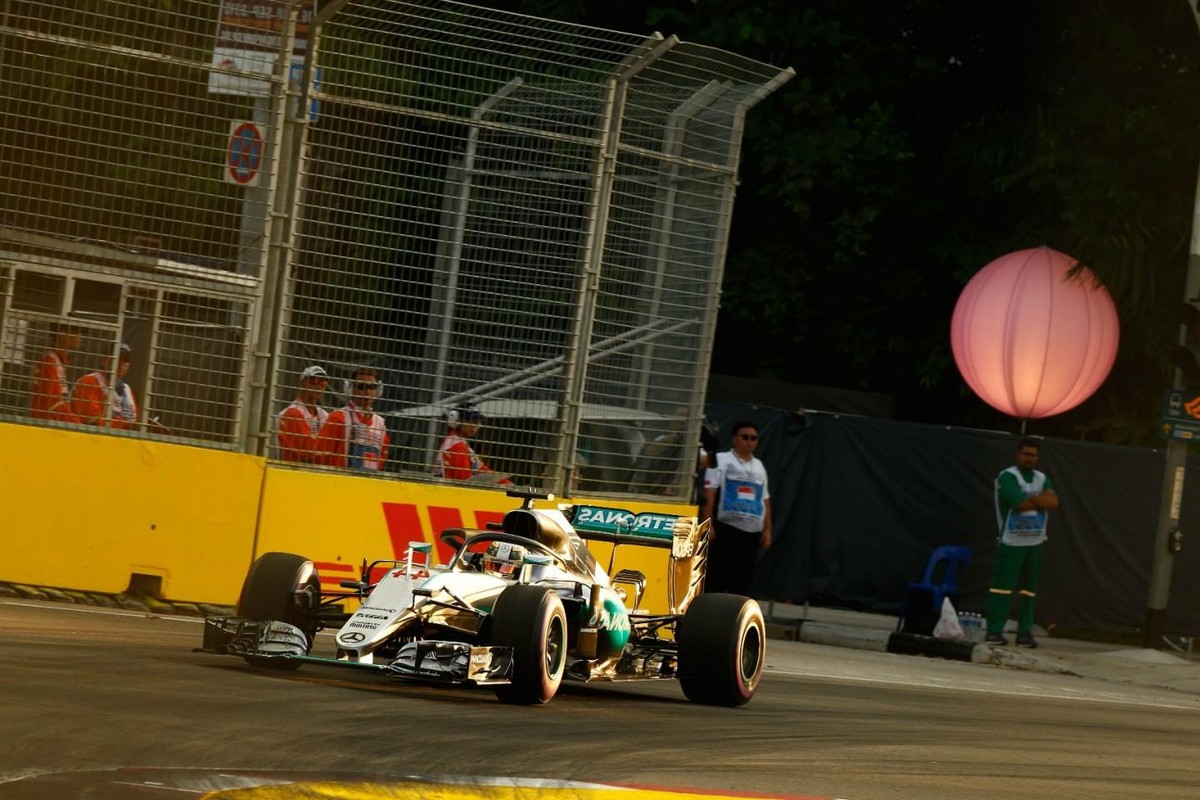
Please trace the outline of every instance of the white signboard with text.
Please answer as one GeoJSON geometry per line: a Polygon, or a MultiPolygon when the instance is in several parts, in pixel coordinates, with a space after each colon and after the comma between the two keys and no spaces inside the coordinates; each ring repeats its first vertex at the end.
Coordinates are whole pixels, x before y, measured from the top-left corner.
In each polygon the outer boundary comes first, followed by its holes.
{"type": "MultiPolygon", "coordinates": [[[[223,71],[231,70],[267,76],[273,72],[276,57],[282,42],[283,21],[286,5],[282,0],[223,0],[218,23],[212,63],[217,69],[210,71],[209,93],[249,96],[267,96],[270,84],[265,80],[223,71]]],[[[291,72],[294,78],[298,76],[307,46],[309,27],[315,12],[316,0],[312,0],[301,10],[291,60],[291,72]]]]}

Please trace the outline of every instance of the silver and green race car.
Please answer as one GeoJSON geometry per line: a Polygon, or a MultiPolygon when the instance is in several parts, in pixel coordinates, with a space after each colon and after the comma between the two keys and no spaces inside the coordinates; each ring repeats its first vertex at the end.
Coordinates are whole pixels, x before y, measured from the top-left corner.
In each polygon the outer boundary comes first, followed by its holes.
{"type": "Polygon", "coordinates": [[[430,543],[411,542],[403,559],[364,564],[360,580],[342,580],[342,591],[322,590],[314,562],[301,555],[266,552],[252,564],[243,585],[235,616],[206,618],[202,651],[240,656],[258,668],[293,669],[307,663],[336,665],[380,672],[398,680],[490,686],[502,703],[543,704],[554,696],[562,681],[678,679],[688,700],[727,707],[746,704],[758,688],[765,662],[765,624],[758,602],[740,595],[703,593],[710,524],[690,518],[585,505],[536,506],[554,500],[552,495],[510,490],[522,503],[487,530],[448,529],[440,535],[455,551],[446,565],[433,565],[430,543]],[[666,614],[640,609],[647,578],[639,571],[624,569],[611,576],[587,547],[585,539],[613,543],[613,557],[622,546],[669,548],[666,614]],[[311,655],[317,631],[336,627],[334,657],[311,655]],[[359,601],[352,614],[341,610],[348,599],[359,601]]]}

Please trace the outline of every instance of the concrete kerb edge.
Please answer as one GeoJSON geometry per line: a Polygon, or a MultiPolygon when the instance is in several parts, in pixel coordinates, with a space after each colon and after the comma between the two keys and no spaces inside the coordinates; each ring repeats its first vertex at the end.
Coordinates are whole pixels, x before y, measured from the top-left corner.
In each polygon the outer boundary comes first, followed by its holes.
{"type": "Polygon", "coordinates": [[[810,621],[798,623],[798,640],[809,643],[844,647],[881,652],[890,652],[890,640],[895,634],[883,630],[834,625],[810,621]]]}
{"type": "Polygon", "coordinates": [[[768,637],[817,644],[899,654],[936,656],[968,661],[973,660],[974,644],[969,642],[944,640],[933,637],[871,628],[829,624],[807,620],[801,620],[790,624],[768,623],[768,637]]]}
{"type": "Polygon", "coordinates": [[[783,623],[771,621],[767,623],[768,638],[899,654],[938,657],[961,661],[1074,676],[1076,673],[1052,661],[1034,657],[1007,648],[961,640],[947,640],[923,635],[806,621],[783,623]]]}
{"type": "Polygon", "coordinates": [[[1081,677],[1078,673],[1048,659],[1035,657],[1005,647],[982,644],[977,644],[972,658],[973,662],[1054,674],[1081,677]]]}
{"type": "Polygon", "coordinates": [[[236,611],[231,607],[172,601],[127,593],[111,595],[49,587],[38,587],[17,583],[0,581],[0,597],[61,602],[69,604],[98,606],[181,616],[233,616],[236,611]]]}
{"type": "Polygon", "coordinates": [[[973,642],[961,640],[951,640],[910,633],[894,632],[889,635],[887,651],[891,653],[932,656],[964,661],[974,661],[976,647],[989,647],[985,645],[979,645],[973,642]]]}

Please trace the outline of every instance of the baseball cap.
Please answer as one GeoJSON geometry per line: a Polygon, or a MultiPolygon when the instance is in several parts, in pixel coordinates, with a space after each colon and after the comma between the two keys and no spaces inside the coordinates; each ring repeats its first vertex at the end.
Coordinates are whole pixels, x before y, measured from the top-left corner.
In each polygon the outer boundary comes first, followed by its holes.
{"type": "Polygon", "coordinates": [[[448,413],[447,418],[448,423],[452,426],[457,426],[463,424],[472,424],[479,425],[482,421],[482,414],[475,406],[468,406],[455,409],[448,413]]]}
{"type": "MultiPolygon", "coordinates": [[[[131,360],[131,348],[129,344],[123,342],[119,344],[118,355],[119,361],[126,362],[131,360]]],[[[111,351],[106,351],[99,354],[100,358],[111,362],[111,351]]]]}
{"type": "Polygon", "coordinates": [[[301,374],[301,379],[316,378],[328,379],[328,375],[326,371],[323,367],[317,365],[313,365],[304,369],[301,374]]]}

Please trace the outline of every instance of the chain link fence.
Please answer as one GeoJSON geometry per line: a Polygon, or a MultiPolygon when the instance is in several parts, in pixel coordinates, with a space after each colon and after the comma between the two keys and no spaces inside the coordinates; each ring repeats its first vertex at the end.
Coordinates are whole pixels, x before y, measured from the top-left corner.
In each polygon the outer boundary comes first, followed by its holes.
{"type": "Polygon", "coordinates": [[[52,425],[88,424],[41,408],[57,398],[71,412],[74,385],[90,371],[129,387],[138,404],[132,425],[115,424],[122,394],[113,391],[99,426],[126,435],[162,436],[260,453],[316,469],[362,468],[407,478],[514,482],[566,493],[686,497],[690,490],[745,113],[792,74],[749,59],[668,38],[599,30],[438,0],[248,0],[0,2],[0,268],[0,411],[6,418],[52,425]],[[335,414],[291,412],[313,438],[299,457],[277,433],[280,410],[320,405],[335,414]],[[447,468],[452,454],[470,447],[467,471],[447,468]],[[329,379],[301,378],[313,366],[329,379]]]}

